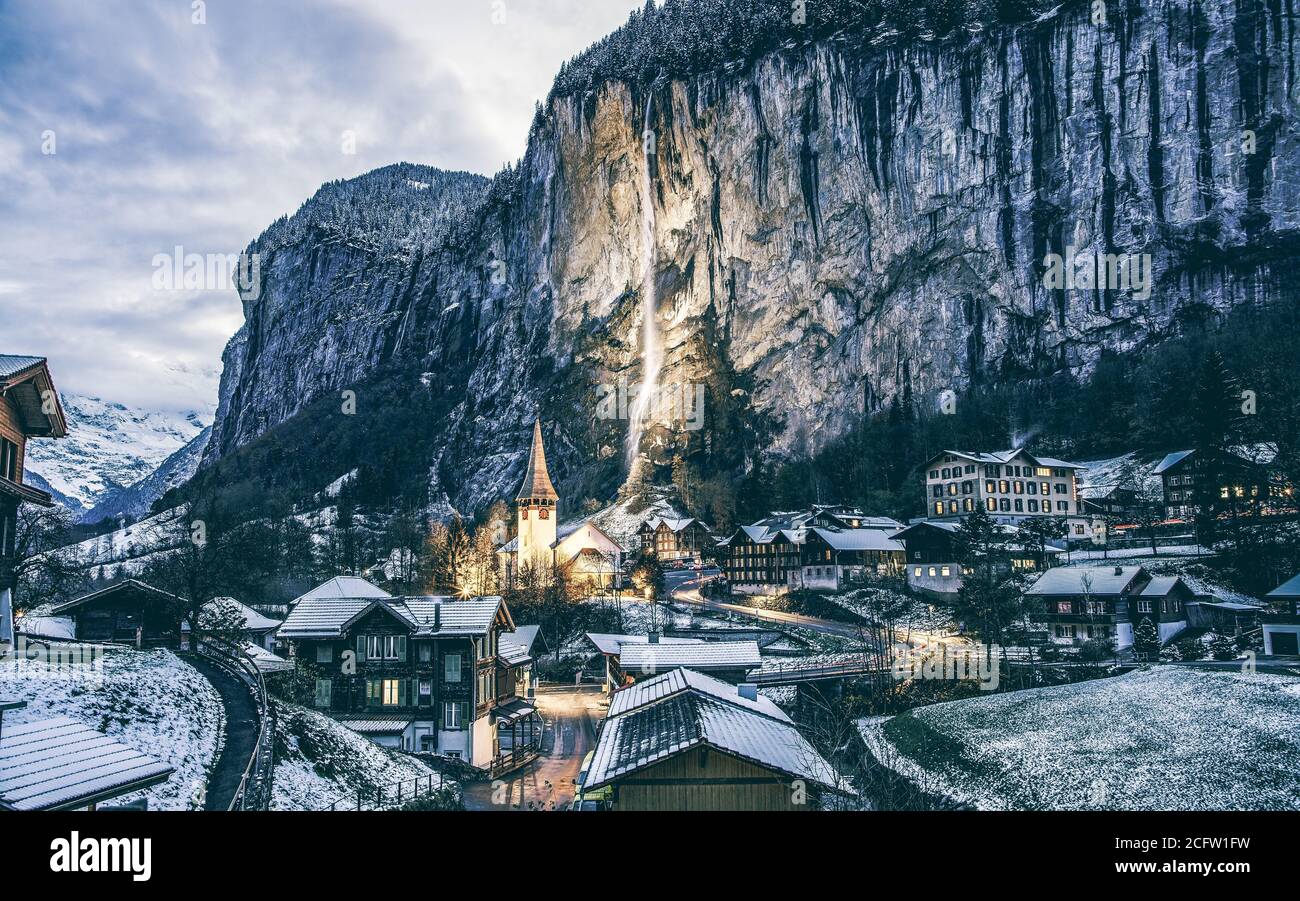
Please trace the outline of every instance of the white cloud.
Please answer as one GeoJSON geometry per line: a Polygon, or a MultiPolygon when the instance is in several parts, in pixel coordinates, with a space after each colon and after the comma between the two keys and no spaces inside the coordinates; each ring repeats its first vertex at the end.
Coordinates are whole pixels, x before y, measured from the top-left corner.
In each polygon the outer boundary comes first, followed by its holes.
{"type": "Polygon", "coordinates": [[[333,0],[288,4],[235,0],[207,5],[208,25],[191,25],[189,4],[165,0],[14,0],[0,4],[0,221],[0,351],[49,355],[61,389],[158,409],[192,409],[212,402],[224,343],[243,319],[234,292],[157,293],[151,287],[152,258],[181,244],[190,253],[236,253],[280,215],[291,213],[325,181],[351,177],[392,162],[407,161],[491,174],[523,153],[534,102],[545,97],[559,64],[621,23],[638,3],[626,0],[504,0],[506,23],[493,25],[493,1],[333,0]],[[358,153],[344,156],[339,144],[345,129],[357,132],[358,153]],[[42,133],[56,133],[57,154],[42,155],[42,133]]]}

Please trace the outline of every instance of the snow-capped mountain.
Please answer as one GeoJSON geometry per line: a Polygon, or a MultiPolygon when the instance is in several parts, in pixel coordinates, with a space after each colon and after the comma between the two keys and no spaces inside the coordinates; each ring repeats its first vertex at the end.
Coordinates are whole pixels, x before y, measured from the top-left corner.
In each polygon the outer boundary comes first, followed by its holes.
{"type": "MultiPolygon", "coordinates": [[[[66,440],[31,442],[26,462],[26,475],[32,484],[47,490],[80,521],[96,521],[88,516],[97,505],[110,508],[104,515],[117,515],[127,509],[108,503],[113,496],[152,477],[164,464],[170,464],[171,473],[183,472],[182,480],[193,473],[193,465],[187,465],[180,452],[199,438],[211,422],[211,411],[151,412],[92,397],[63,395],[62,400],[69,423],[69,434],[66,440]]],[[[124,502],[138,516],[139,497],[124,502]]],[[[158,494],[174,483],[166,474],[157,482],[167,484],[158,494]]],[[[146,511],[153,498],[142,505],[146,511]]]]}
{"type": "Polygon", "coordinates": [[[196,472],[211,435],[211,427],[206,427],[192,440],[165,460],[156,470],[134,484],[108,493],[100,498],[94,506],[80,515],[81,522],[92,523],[125,517],[136,520],[149,515],[154,502],[166,492],[187,482],[196,472]]]}

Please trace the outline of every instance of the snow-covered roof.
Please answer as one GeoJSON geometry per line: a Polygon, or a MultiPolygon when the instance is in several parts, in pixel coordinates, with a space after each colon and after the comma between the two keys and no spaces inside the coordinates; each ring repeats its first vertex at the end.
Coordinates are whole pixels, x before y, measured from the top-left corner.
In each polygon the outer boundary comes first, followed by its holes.
{"type": "Polygon", "coordinates": [[[695,518],[683,518],[653,517],[645,522],[642,527],[654,531],[662,525],[674,532],[681,532],[688,528],[693,524],[699,524],[701,528],[707,528],[695,518]]]}
{"type": "Polygon", "coordinates": [[[21,617],[15,625],[17,631],[31,637],[54,639],[75,639],[75,623],[72,618],[60,616],[34,616],[29,614],[21,617]]]}
{"type": "Polygon", "coordinates": [[[1164,457],[1154,470],[1154,475],[1160,475],[1177,465],[1194,452],[1192,449],[1171,453],[1164,457]]]}
{"type": "Polygon", "coordinates": [[[619,664],[624,671],[657,672],[679,667],[698,669],[745,669],[757,667],[762,663],[758,644],[754,641],[721,641],[690,644],[626,644],[620,647],[619,664]]]}
{"type": "Polygon", "coordinates": [[[1082,594],[1105,595],[1121,594],[1143,571],[1142,566],[1121,566],[1117,567],[1061,567],[1050,569],[1043,573],[1026,594],[1031,595],[1078,595],[1082,594]]]}
{"type": "Polygon", "coordinates": [[[1084,469],[1082,465],[1054,458],[1037,456],[1022,447],[1011,450],[989,453],[960,451],[951,449],[943,451],[926,461],[925,466],[930,466],[937,460],[945,456],[954,456],[979,463],[999,465],[1005,464],[1022,455],[1042,466],[1052,468],[1077,469],[1084,469]]]}
{"type": "Polygon", "coordinates": [[[306,599],[325,598],[346,598],[355,599],[392,597],[389,593],[368,581],[354,576],[339,576],[331,579],[293,601],[295,605],[306,599]]]}
{"type": "Polygon", "coordinates": [[[1156,576],[1136,593],[1143,597],[1163,598],[1170,594],[1181,580],[1178,576],[1156,576]]]}
{"type": "Polygon", "coordinates": [[[41,357],[14,355],[0,354],[0,378],[7,378],[46,362],[46,358],[41,357]]]}
{"type": "Polygon", "coordinates": [[[1300,598],[1300,573],[1267,594],[1266,597],[1284,599],[1300,598]]]}
{"type": "Polygon", "coordinates": [[[0,802],[17,810],[68,810],[124,795],[167,780],[175,769],[66,717],[6,726],[0,734],[0,802]]]}
{"type": "Polygon", "coordinates": [[[833,548],[837,550],[848,551],[866,550],[885,551],[904,551],[903,544],[891,539],[889,531],[876,529],[861,529],[830,530],[822,528],[813,528],[812,531],[833,548]]]}
{"type": "Polygon", "coordinates": [[[481,635],[486,633],[504,606],[501,597],[479,597],[469,598],[429,596],[396,598],[388,597],[371,599],[322,597],[302,600],[294,607],[277,634],[284,638],[335,638],[340,636],[358,619],[372,610],[382,608],[393,614],[417,635],[481,635]]]}
{"type": "Polygon", "coordinates": [[[413,721],[409,719],[360,719],[356,720],[340,720],[341,724],[355,732],[365,735],[385,735],[400,734],[406,731],[413,721]]]}
{"type": "Polygon", "coordinates": [[[218,603],[233,604],[243,617],[245,630],[254,632],[274,630],[281,625],[281,621],[273,619],[264,615],[233,598],[227,597],[215,598],[207,603],[204,607],[215,607],[218,603]]]}
{"type": "Polygon", "coordinates": [[[509,665],[520,665],[532,659],[533,653],[533,646],[537,639],[540,627],[536,625],[518,626],[514,632],[503,632],[499,637],[499,652],[509,665]]]}
{"type": "MultiPolygon", "coordinates": [[[[646,644],[650,641],[648,635],[639,635],[604,633],[594,633],[588,632],[585,637],[603,654],[610,655],[618,655],[623,644],[646,644]]],[[[702,639],[683,638],[672,638],[665,636],[660,638],[660,644],[700,644],[704,643],[702,639]]]]}
{"type": "Polygon", "coordinates": [[[793,721],[773,701],[761,696],[753,701],[740,695],[737,687],[702,673],[687,669],[678,668],[659,676],[619,690],[613,695],[607,716],[612,717],[633,711],[686,691],[696,691],[747,710],[788,723],[793,721]]]}
{"type": "Polygon", "coordinates": [[[792,778],[804,779],[834,789],[838,778],[829,763],[804,739],[793,725],[721,700],[698,690],[688,689],[651,704],[605,719],[584,786],[592,790],[693,748],[708,746],[792,778]]]}
{"type": "Polygon", "coordinates": [[[57,616],[84,605],[89,604],[111,595],[128,590],[140,591],[165,603],[174,603],[181,607],[189,604],[187,600],[134,579],[128,579],[92,593],[53,607],[51,612],[57,616]]]}

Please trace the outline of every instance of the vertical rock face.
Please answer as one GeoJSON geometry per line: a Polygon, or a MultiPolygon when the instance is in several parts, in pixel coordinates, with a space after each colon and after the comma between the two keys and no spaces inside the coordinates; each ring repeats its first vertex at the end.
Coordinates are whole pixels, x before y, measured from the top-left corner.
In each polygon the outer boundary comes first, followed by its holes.
{"type": "Polygon", "coordinates": [[[639,381],[642,172],[650,164],[656,211],[659,313],[666,354],[662,383],[706,385],[704,428],[693,432],[666,414],[642,445],[658,463],[689,451],[742,467],[758,453],[799,454],[816,448],[895,396],[977,391],[981,384],[1066,370],[1085,374],[1103,350],[1132,351],[1174,333],[1186,318],[1212,316],[1243,303],[1295,298],[1293,258],[1300,249],[1300,155],[1292,0],[1169,0],[1150,4],[1110,3],[1105,24],[1094,24],[1088,8],[942,45],[875,46],[852,34],[771,54],[735,70],[655,86],[654,156],[645,153],[643,90],[611,82],[590,96],[556,98],[535,124],[526,158],[491,185],[420,220],[432,239],[407,254],[382,253],[363,242],[324,242],[312,229],[297,229],[264,263],[265,289],[229,348],[210,462],[290,417],[306,403],[393,362],[420,367],[430,385],[459,402],[452,418],[436,424],[434,478],[460,508],[491,502],[517,479],[534,415],[556,424],[548,440],[559,476],[598,464],[616,481],[626,421],[599,416],[600,387],[639,381]],[[1072,277],[1067,287],[1044,276],[1050,253],[1067,261],[1091,254],[1134,255],[1138,280],[1149,257],[1149,292],[1072,277]]]}

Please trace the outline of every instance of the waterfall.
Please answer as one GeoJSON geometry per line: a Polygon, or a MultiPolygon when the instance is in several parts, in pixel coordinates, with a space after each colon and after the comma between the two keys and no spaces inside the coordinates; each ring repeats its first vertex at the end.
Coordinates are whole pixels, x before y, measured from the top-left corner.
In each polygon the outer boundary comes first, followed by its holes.
{"type": "Polygon", "coordinates": [[[663,362],[663,347],[658,325],[656,279],[657,266],[656,233],[656,215],[652,169],[656,152],[656,136],[651,127],[653,99],[653,93],[647,99],[644,122],[643,141],[646,156],[642,182],[643,194],[641,222],[643,259],[641,359],[642,363],[642,379],[629,410],[630,424],[627,443],[628,482],[634,482],[640,465],[640,447],[647,420],[653,409],[663,362]]]}

